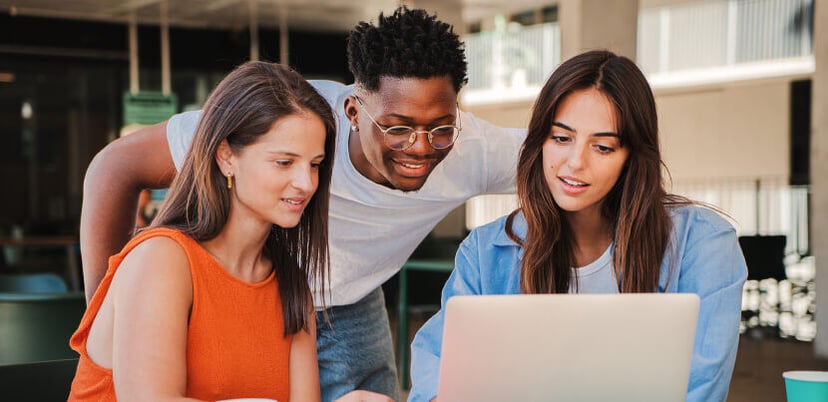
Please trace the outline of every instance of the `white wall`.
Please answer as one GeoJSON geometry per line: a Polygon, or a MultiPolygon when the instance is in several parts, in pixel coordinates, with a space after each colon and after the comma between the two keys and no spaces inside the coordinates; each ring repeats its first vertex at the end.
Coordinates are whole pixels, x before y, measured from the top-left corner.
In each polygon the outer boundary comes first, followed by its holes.
{"type": "Polygon", "coordinates": [[[680,5],[687,3],[697,3],[703,0],[639,0],[639,7],[642,9],[670,6],[680,5]]]}
{"type": "Polygon", "coordinates": [[[790,169],[789,98],[789,80],[768,81],[720,86],[712,88],[656,93],[656,101],[659,114],[663,157],[674,180],[710,178],[788,177],[790,169]]]}

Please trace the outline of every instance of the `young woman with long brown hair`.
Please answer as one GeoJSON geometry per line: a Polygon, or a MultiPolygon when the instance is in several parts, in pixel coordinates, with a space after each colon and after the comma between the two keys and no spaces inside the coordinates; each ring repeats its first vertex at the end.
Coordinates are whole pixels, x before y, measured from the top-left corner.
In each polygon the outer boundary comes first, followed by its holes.
{"type": "MultiPolygon", "coordinates": [[[[722,401],[726,398],[738,344],[742,287],[747,273],[734,228],[714,211],[677,196],[668,194],[663,185],[655,101],[645,77],[632,61],[607,51],[592,51],[578,55],[560,65],[548,80],[535,103],[526,139],[520,153],[517,171],[519,210],[471,232],[458,251],[454,270],[443,291],[443,304],[454,295],[485,294],[677,292],[696,293],[701,300],[687,401],[722,401]]],[[[421,328],[412,344],[412,382],[411,401],[429,401],[436,396],[444,315],[441,310],[421,328]]]]}
{"type": "Polygon", "coordinates": [[[315,315],[309,281],[326,284],[328,243],[327,230],[329,190],[334,154],[335,124],[329,104],[296,72],[277,64],[250,61],[233,71],[220,83],[208,99],[191,148],[161,210],[149,228],[132,239],[120,253],[111,258],[109,268],[70,344],[81,356],[69,400],[119,401],[204,400],[256,397],[288,401],[318,401],[320,396],[316,349],[315,315]]]}

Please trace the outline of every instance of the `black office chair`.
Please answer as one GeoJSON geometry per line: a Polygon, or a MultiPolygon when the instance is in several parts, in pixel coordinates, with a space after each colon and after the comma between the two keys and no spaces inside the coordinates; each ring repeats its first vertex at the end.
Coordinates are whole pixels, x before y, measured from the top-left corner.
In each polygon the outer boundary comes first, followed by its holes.
{"type": "Polygon", "coordinates": [[[786,275],[784,261],[785,256],[786,236],[782,235],[765,236],[759,235],[757,236],[740,236],[738,240],[744,255],[748,270],[748,280],[760,280],[773,278],[779,281],[786,279],[786,275]]]}
{"type": "Polygon", "coordinates": [[[774,235],[770,236],[758,235],[755,236],[740,236],[738,240],[744,256],[748,270],[748,281],[745,287],[747,293],[759,298],[759,305],[758,309],[749,308],[742,311],[742,324],[747,334],[755,338],[779,337],[780,333],[778,324],[766,318],[762,311],[771,313],[768,317],[774,317],[779,311],[779,305],[770,303],[766,293],[760,286],[760,281],[774,279],[762,286],[776,286],[787,277],[784,264],[786,240],[785,235],[774,235]]]}
{"type": "MultiPolygon", "coordinates": [[[[77,328],[86,307],[85,298],[82,292],[65,293],[0,293],[0,364],[13,364],[70,358],[75,358],[79,355],[68,346],[69,339],[77,328]]],[[[0,390],[0,398],[2,398],[2,390],[0,390]]]]}
{"type": "Polygon", "coordinates": [[[66,401],[70,392],[71,384],[75,374],[78,362],[77,358],[27,363],[0,365],[0,398],[7,401],[24,402],[39,402],[66,401]]]}

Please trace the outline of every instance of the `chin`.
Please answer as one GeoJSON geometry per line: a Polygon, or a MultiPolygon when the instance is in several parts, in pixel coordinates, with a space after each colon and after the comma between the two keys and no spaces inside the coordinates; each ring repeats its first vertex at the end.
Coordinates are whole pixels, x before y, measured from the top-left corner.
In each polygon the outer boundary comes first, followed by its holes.
{"type": "Polygon", "coordinates": [[[387,175],[388,182],[392,185],[394,189],[407,192],[412,191],[416,191],[423,187],[433,170],[429,170],[426,174],[416,177],[409,177],[396,174],[389,177],[387,175]]]}
{"type": "MultiPolygon", "coordinates": [[[[561,202],[556,199],[555,203],[562,212],[568,213],[572,213],[580,211],[582,208],[582,206],[575,203],[573,203],[565,201],[561,202]]],[[[554,200],[554,195],[553,198],[554,200]]]]}
{"type": "Polygon", "coordinates": [[[406,192],[416,191],[420,189],[425,184],[425,180],[420,180],[413,182],[406,180],[401,181],[397,180],[392,183],[393,187],[398,190],[406,192]]]}
{"type": "Polygon", "coordinates": [[[299,223],[301,219],[301,218],[293,220],[281,219],[276,222],[274,222],[274,225],[278,226],[284,229],[290,229],[296,227],[299,223]]]}

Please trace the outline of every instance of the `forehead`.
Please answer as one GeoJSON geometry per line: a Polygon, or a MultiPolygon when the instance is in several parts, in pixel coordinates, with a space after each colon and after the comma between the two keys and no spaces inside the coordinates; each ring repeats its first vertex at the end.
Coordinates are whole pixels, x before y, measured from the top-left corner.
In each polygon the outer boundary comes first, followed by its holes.
{"type": "Polygon", "coordinates": [[[380,76],[378,90],[370,92],[370,96],[373,100],[377,109],[387,113],[399,114],[406,116],[415,116],[430,112],[453,114],[457,103],[457,94],[454,89],[452,79],[448,76],[425,78],[380,76]]]}
{"type": "Polygon", "coordinates": [[[618,130],[618,120],[615,106],[606,94],[593,87],[574,91],[563,98],[558,104],[553,121],[563,123],[578,132],[583,132],[588,134],[598,132],[613,132],[618,130]]]}
{"type": "Polygon", "coordinates": [[[266,132],[259,136],[250,146],[256,146],[262,149],[266,149],[270,152],[301,153],[324,153],[324,148],[326,136],[326,132],[324,124],[318,115],[305,111],[280,117],[274,121],[266,132]]]}

